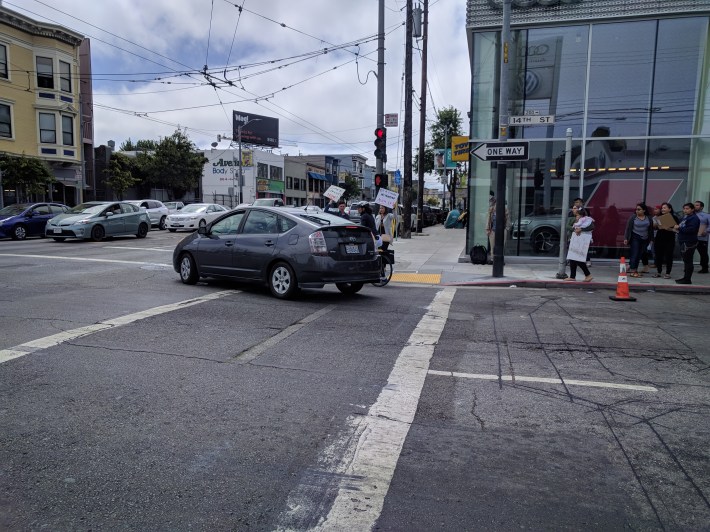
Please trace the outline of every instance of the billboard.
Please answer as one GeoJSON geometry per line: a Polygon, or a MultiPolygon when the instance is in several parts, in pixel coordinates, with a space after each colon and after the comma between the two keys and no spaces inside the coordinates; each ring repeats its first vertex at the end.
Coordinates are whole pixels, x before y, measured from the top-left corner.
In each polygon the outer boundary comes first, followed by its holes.
{"type": "Polygon", "coordinates": [[[279,147],[279,123],[278,119],[255,114],[233,111],[233,140],[238,142],[239,136],[239,129],[241,126],[241,139],[242,143],[272,147],[279,147]]]}

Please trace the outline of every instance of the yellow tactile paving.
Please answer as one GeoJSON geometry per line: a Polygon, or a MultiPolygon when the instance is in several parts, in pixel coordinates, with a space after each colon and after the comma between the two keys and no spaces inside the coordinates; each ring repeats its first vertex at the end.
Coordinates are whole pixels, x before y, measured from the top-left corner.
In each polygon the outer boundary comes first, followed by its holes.
{"type": "Polygon", "coordinates": [[[439,284],[441,280],[441,274],[410,273],[400,273],[394,272],[390,281],[395,282],[412,283],[433,284],[439,284]]]}

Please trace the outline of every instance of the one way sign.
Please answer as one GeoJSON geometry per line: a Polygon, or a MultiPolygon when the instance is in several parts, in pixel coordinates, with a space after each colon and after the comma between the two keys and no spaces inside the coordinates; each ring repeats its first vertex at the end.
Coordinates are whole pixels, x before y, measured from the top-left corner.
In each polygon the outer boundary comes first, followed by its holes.
{"type": "Polygon", "coordinates": [[[482,161],[520,161],[529,159],[529,143],[526,141],[520,141],[516,142],[486,142],[477,146],[470,152],[482,161]]]}

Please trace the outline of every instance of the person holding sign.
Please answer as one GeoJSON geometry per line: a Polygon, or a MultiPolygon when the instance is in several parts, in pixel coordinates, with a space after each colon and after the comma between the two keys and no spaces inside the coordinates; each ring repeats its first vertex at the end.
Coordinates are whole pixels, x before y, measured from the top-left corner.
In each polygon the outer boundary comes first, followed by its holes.
{"type": "Polygon", "coordinates": [[[567,256],[570,266],[570,276],[563,279],[566,281],[575,281],[577,267],[581,268],[585,276],[584,281],[589,283],[593,279],[586,264],[586,258],[592,239],[592,232],[589,230],[594,221],[587,213],[583,207],[576,208],[576,221],[572,226],[573,232],[570,239],[569,247],[567,256]]]}
{"type": "Polygon", "coordinates": [[[375,219],[375,224],[383,243],[381,248],[386,251],[393,239],[394,217],[383,204],[379,207],[379,211],[375,219]]]}
{"type": "Polygon", "coordinates": [[[656,234],[654,242],[655,260],[657,271],[652,277],[660,278],[664,263],[666,268],[665,279],[670,279],[673,263],[673,258],[675,247],[676,234],[673,227],[679,223],[679,219],[675,214],[671,204],[666,202],[661,204],[660,215],[654,218],[654,227],[656,234]]]}

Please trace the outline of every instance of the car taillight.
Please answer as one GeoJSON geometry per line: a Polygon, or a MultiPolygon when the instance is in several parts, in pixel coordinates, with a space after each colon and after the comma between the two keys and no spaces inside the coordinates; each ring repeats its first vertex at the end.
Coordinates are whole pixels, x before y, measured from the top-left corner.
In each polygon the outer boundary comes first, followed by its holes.
{"type": "Polygon", "coordinates": [[[327,255],[328,253],[326,240],[322,232],[323,231],[317,231],[309,235],[309,241],[311,253],[315,255],[327,255]]]}

